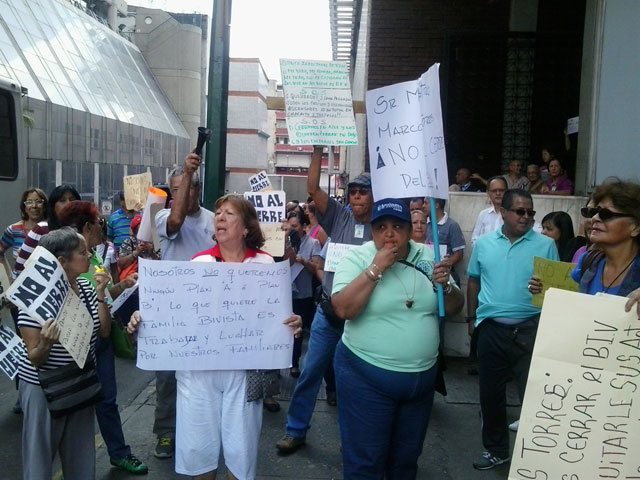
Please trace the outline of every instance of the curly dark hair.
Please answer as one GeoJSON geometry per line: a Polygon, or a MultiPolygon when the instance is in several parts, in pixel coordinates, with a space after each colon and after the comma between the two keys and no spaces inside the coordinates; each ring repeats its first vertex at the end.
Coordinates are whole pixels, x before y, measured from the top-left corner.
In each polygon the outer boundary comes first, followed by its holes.
{"type": "MultiPolygon", "coordinates": [[[[630,215],[635,223],[640,226],[640,184],[629,181],[618,181],[620,182],[605,183],[598,187],[592,195],[592,201],[596,206],[605,199],[610,199],[615,208],[621,212],[630,215]]],[[[640,244],[640,235],[636,237],[636,241],[640,244]]]]}
{"type": "Polygon", "coordinates": [[[230,203],[239,213],[244,225],[248,232],[244,239],[245,243],[247,247],[256,250],[260,249],[265,244],[265,239],[259,223],[257,213],[253,205],[242,196],[237,194],[228,194],[221,197],[215,202],[214,209],[216,211],[225,203],[230,203]]]}

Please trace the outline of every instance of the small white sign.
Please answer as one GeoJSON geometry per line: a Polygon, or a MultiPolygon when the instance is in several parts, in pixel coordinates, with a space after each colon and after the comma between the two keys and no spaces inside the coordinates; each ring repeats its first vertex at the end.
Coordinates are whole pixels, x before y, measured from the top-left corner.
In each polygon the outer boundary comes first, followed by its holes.
{"type": "Polygon", "coordinates": [[[256,175],[249,177],[249,184],[252,192],[258,192],[272,189],[272,185],[265,170],[264,170],[257,173],[256,175]]]}
{"type": "Polygon", "coordinates": [[[325,261],[325,266],[324,271],[332,272],[336,271],[338,266],[345,255],[353,248],[358,245],[330,242],[327,251],[327,255],[325,261]]]}
{"type": "Polygon", "coordinates": [[[567,134],[573,134],[578,133],[579,129],[579,117],[574,117],[567,120],[567,134]]]}

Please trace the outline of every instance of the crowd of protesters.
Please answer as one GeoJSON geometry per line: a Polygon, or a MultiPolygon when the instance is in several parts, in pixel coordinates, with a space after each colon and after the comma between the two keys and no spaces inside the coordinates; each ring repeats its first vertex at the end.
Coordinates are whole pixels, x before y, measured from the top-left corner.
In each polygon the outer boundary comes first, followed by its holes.
{"type": "MultiPolygon", "coordinates": [[[[606,293],[628,297],[627,311],[640,301],[640,184],[622,181],[607,182],[596,189],[581,212],[583,219],[576,234],[570,215],[553,211],[536,224],[533,193],[571,195],[574,186],[563,173],[561,162],[549,155],[543,166],[529,165],[524,176],[521,162],[510,162],[508,173],[485,180],[463,168],[457,171],[454,191],[486,191],[491,205],[479,214],[468,248],[459,224],[447,214],[445,200],[424,198],[405,199],[387,198],[374,202],[370,174],[362,173],[348,183],[344,204],[320,189],[322,147],[314,148],[307,178],[308,202],[287,204],[285,255],[276,259],[262,250],[265,241],[255,209],[243,196],[232,194],[219,198],[211,211],[201,205],[200,157],[192,153],[168,176],[172,202],[154,218],[160,247],[137,239],[142,217],[119,196],[121,207],[105,222],[94,203],[83,201],[73,186],[59,185],[48,196],[36,187],[26,190],[19,201],[21,220],[7,227],[0,241],[0,258],[10,278],[17,279],[38,245],[57,257],[73,290],[83,302],[93,322],[88,365],[100,382],[102,394],[96,401],[60,415],[49,404],[41,382],[43,372],[65,368],[75,361],[59,342],[60,331],[54,319],[43,324],[14,306],[12,313],[27,350],[18,373],[19,398],[15,411],[23,413],[22,459],[24,479],[52,478],[53,459],[59,454],[65,480],[95,478],[94,414],[113,465],[132,474],[146,474],[149,468],[133,454],[125,440],[117,405],[112,328],[114,320],[134,335],[141,322],[140,314],[113,319],[108,302],[136,283],[138,259],[208,262],[261,263],[288,262],[291,267],[292,316],[280,319],[294,336],[290,374],[297,382],[288,409],[284,434],[274,445],[281,454],[292,454],[305,444],[320,386],[325,379],[328,403],[338,407],[344,479],[415,479],[436,391],[445,391],[441,343],[445,318],[465,309],[478,371],[483,450],[472,466],[482,471],[509,462],[509,427],[506,414],[506,383],[513,377],[523,398],[540,314],[530,299],[544,288],[541,279],[533,274],[533,256],[576,263],[572,276],[584,294],[606,293]],[[332,271],[324,270],[330,243],[353,246],[332,271]],[[459,286],[461,260],[470,249],[466,296],[459,286]],[[432,217],[436,221],[442,260],[435,262],[432,217]],[[437,286],[443,291],[445,317],[438,314],[437,286]],[[301,364],[303,333],[309,336],[306,353],[301,364]]],[[[276,412],[280,371],[213,369],[156,373],[157,400],[154,417],[155,457],[175,459],[175,472],[201,479],[215,479],[222,449],[229,479],[255,479],[263,410],[276,412]]]]}

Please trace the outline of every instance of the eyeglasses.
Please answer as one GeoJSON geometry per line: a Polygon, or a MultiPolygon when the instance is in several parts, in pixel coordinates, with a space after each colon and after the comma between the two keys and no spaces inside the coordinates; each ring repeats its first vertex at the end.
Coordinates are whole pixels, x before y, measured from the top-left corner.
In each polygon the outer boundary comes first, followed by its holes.
{"type": "Polygon", "coordinates": [[[351,187],[353,188],[349,188],[349,195],[355,195],[359,193],[362,196],[366,195],[370,193],[370,189],[366,188],[355,188],[351,187]]]}
{"type": "Polygon", "coordinates": [[[519,217],[525,216],[525,214],[532,218],[536,215],[536,211],[532,209],[518,208],[516,209],[508,209],[508,211],[516,213],[516,215],[521,216],[519,217]]]}
{"type": "Polygon", "coordinates": [[[44,200],[40,199],[36,199],[38,200],[27,200],[23,202],[26,207],[38,206],[42,206],[44,204],[44,200]]]}
{"type": "Polygon", "coordinates": [[[593,218],[597,214],[601,221],[605,222],[611,219],[618,218],[629,217],[633,217],[634,215],[623,213],[614,212],[606,208],[598,207],[582,207],[580,213],[585,218],[593,218]]]}

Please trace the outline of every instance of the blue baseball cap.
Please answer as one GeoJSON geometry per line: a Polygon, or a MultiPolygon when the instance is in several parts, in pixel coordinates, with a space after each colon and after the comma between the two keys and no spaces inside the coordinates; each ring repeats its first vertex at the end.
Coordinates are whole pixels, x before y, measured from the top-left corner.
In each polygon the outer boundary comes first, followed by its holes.
{"type": "Polygon", "coordinates": [[[411,223],[410,211],[407,205],[402,200],[391,198],[385,198],[374,203],[372,212],[371,221],[370,223],[373,223],[382,217],[389,216],[397,218],[408,223],[411,223]]]}

